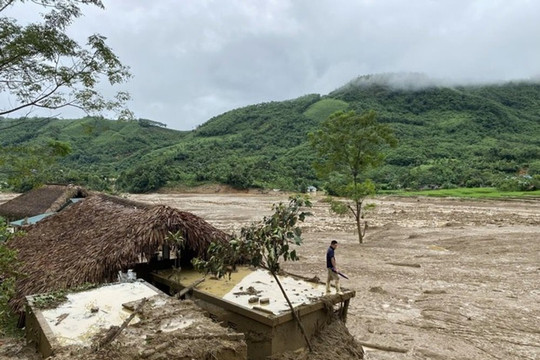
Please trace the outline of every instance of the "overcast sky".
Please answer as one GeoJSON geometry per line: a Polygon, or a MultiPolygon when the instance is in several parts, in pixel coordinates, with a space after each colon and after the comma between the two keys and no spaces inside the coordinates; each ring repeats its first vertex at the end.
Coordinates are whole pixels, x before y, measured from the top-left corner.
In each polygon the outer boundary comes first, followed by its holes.
{"type": "Polygon", "coordinates": [[[420,72],[433,77],[469,82],[498,81],[538,78],[540,74],[540,1],[532,0],[257,0],[104,0],[105,10],[89,7],[84,8],[85,16],[72,25],[69,33],[86,36],[97,32],[107,37],[109,44],[125,64],[130,66],[134,77],[122,87],[133,95],[130,105],[136,116],[165,123],[172,129],[189,130],[217,115],[238,107],[262,102],[289,99],[311,93],[326,94],[360,75],[391,72],[420,72]]]}

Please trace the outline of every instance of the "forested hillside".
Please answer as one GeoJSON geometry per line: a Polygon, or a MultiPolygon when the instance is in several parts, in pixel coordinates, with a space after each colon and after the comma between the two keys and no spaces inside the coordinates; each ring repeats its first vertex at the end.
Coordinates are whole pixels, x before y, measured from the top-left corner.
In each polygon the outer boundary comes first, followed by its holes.
{"type": "Polygon", "coordinates": [[[64,120],[44,118],[29,118],[27,119],[0,119],[0,180],[6,187],[6,181],[18,191],[23,191],[36,184],[47,182],[64,183],[80,183],[95,189],[104,190],[111,189],[111,185],[122,171],[137,167],[142,157],[154,150],[180,142],[187,133],[167,129],[160,123],[144,119],[133,121],[113,121],[101,118],[87,118],[75,120],[64,120]],[[50,145],[60,144],[70,146],[71,152],[66,156],[50,160],[50,145]]]}
{"type": "MultiPolygon", "coordinates": [[[[357,79],[325,96],[314,94],[287,101],[264,103],[233,110],[211,119],[191,132],[180,132],[166,129],[151,121],[119,122],[90,118],[72,121],[30,119],[13,127],[14,120],[0,120],[0,142],[1,146],[26,146],[55,140],[71,144],[72,153],[47,169],[47,181],[95,183],[102,187],[110,186],[115,180],[118,190],[139,192],[154,190],[165,185],[172,186],[179,184],[194,185],[207,182],[225,183],[239,188],[254,187],[302,190],[309,184],[321,186],[311,167],[313,153],[307,142],[307,134],[315,129],[322,120],[337,110],[377,111],[379,121],[391,125],[399,141],[398,148],[388,149],[386,165],[367,174],[383,189],[465,186],[470,187],[491,186],[507,182],[528,184],[526,180],[540,174],[540,84],[523,82],[480,86],[436,86],[419,79],[409,79],[398,83],[393,76],[365,76],[357,79]]],[[[5,169],[1,176],[9,176],[5,169]]]]}

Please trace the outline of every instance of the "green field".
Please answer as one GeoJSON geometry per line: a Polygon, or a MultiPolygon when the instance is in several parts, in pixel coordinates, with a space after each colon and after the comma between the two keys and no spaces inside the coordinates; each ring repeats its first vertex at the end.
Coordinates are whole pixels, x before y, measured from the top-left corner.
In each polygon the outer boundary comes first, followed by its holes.
{"type": "Polygon", "coordinates": [[[464,198],[476,198],[481,199],[486,198],[511,198],[534,199],[540,200],[540,190],[530,191],[500,191],[495,188],[487,187],[482,188],[466,188],[444,189],[430,190],[408,191],[380,191],[379,194],[386,195],[409,196],[449,197],[464,198]]]}

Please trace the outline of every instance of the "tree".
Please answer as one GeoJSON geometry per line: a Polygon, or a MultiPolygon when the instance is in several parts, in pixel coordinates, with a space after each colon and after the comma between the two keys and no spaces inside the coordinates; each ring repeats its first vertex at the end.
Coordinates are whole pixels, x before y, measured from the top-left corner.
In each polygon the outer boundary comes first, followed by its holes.
{"type": "Polygon", "coordinates": [[[155,163],[142,164],[122,172],[116,182],[117,189],[133,193],[145,193],[157,190],[166,184],[170,176],[169,166],[163,161],[153,162],[155,163]]]}
{"type": "Polygon", "coordinates": [[[67,156],[72,150],[70,144],[58,141],[51,140],[45,144],[38,144],[30,146],[0,147],[0,174],[4,173],[11,189],[18,192],[24,192],[48,182],[51,174],[48,173],[48,169],[60,158],[67,156]]]}
{"type": "Polygon", "coordinates": [[[306,216],[310,214],[301,210],[301,207],[311,207],[311,202],[306,198],[298,196],[290,198],[287,205],[280,203],[273,206],[274,215],[264,218],[262,222],[242,228],[240,236],[233,239],[227,243],[213,243],[209,248],[207,255],[208,260],[194,259],[193,262],[196,269],[208,273],[212,273],[218,277],[222,276],[233,271],[235,265],[242,260],[247,261],[254,266],[261,266],[267,268],[271,273],[279,287],[299,325],[310,351],[312,350],[311,345],[298,315],[294,309],[277,275],[280,270],[280,261],[295,261],[299,259],[295,250],[291,248],[293,244],[299,245],[303,242],[301,236],[302,230],[298,225],[298,221],[304,221],[306,216]]]}
{"type": "Polygon", "coordinates": [[[380,165],[384,158],[381,150],[386,146],[397,146],[397,141],[390,127],[386,125],[378,123],[376,119],[376,113],[372,111],[359,115],[353,111],[345,112],[341,111],[335,113],[321,123],[320,129],[309,135],[311,144],[318,156],[314,164],[314,168],[319,176],[329,181],[335,194],[348,200],[331,200],[331,209],[338,214],[351,213],[355,219],[360,243],[363,243],[367,223],[362,224],[363,212],[363,203],[367,196],[374,194],[375,188],[373,182],[367,179],[362,179],[362,175],[368,168],[380,165]]]}
{"type": "MultiPolygon", "coordinates": [[[[118,92],[114,99],[107,100],[95,90],[96,85],[104,78],[112,85],[126,81],[130,76],[128,68],[121,64],[120,60],[106,44],[104,36],[97,34],[89,36],[85,46],[81,45],[75,40],[66,35],[65,31],[74,20],[82,15],[81,5],[93,5],[103,8],[101,0],[31,0],[32,3],[40,5],[45,9],[40,22],[19,25],[16,19],[5,16],[0,17],[0,94],[8,99],[7,104],[0,105],[0,116],[22,111],[31,112],[34,108],[58,109],[69,107],[79,108],[89,114],[113,110],[118,111],[119,118],[132,117],[130,111],[121,108],[130,96],[124,92],[118,92]]],[[[0,0],[0,13],[4,14],[12,7],[25,0],[0,0]]]]}

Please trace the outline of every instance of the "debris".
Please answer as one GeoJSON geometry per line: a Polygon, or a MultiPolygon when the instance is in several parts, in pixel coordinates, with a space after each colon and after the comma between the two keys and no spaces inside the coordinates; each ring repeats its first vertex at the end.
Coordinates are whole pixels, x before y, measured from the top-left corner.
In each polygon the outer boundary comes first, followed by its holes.
{"type": "Polygon", "coordinates": [[[445,294],[448,293],[444,290],[440,289],[441,290],[437,289],[432,289],[434,290],[426,290],[422,292],[425,294],[445,294]]]}
{"type": "Polygon", "coordinates": [[[201,283],[205,281],[204,277],[194,282],[190,285],[183,289],[177,294],[176,293],[176,298],[179,299],[190,291],[195,287],[201,283]]]}
{"type": "Polygon", "coordinates": [[[69,314],[68,313],[64,313],[59,316],[58,315],[57,321],[55,325],[56,326],[58,326],[63,320],[69,316],[69,314]]]}
{"type": "MultiPolygon", "coordinates": [[[[260,291],[256,290],[253,286],[249,286],[245,291],[235,292],[234,291],[233,295],[257,295],[261,293],[263,291],[260,291]]],[[[264,284],[265,283],[259,282],[260,283],[264,284]]],[[[242,287],[239,288],[242,289],[242,287]]]]}
{"type": "Polygon", "coordinates": [[[374,286],[376,287],[371,287],[369,290],[370,292],[382,294],[387,294],[387,290],[386,292],[382,287],[378,286],[374,286]]]}
{"type": "Polygon", "coordinates": [[[400,263],[388,262],[386,263],[392,265],[397,266],[412,267],[417,268],[421,268],[421,265],[416,263],[400,263]]]}
{"type": "Polygon", "coordinates": [[[363,346],[379,350],[391,352],[406,353],[409,351],[408,349],[391,346],[384,345],[371,343],[361,341],[357,341],[363,346]]]}
{"type": "Polygon", "coordinates": [[[140,311],[147,300],[146,296],[141,301],[133,313],[124,321],[120,327],[115,326],[111,326],[110,330],[109,330],[104,338],[100,340],[94,348],[94,352],[104,347],[113,341],[127,326],[135,316],[140,311]]]}

